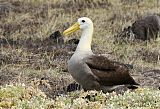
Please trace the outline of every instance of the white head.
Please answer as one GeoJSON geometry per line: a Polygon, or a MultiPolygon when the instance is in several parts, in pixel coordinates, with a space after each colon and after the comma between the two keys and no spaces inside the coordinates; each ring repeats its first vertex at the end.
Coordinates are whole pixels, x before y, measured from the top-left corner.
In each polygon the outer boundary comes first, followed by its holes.
{"type": "Polygon", "coordinates": [[[93,23],[90,19],[86,17],[81,17],[83,18],[79,18],[77,22],[72,26],[63,32],[64,36],[69,35],[74,32],[80,29],[82,30],[82,33],[80,41],[77,47],[76,51],[82,51],[80,52],[85,51],[90,52],[91,50],[91,45],[93,30],[93,23]]]}
{"type": "Polygon", "coordinates": [[[91,21],[92,20],[86,17],[83,17],[78,19],[78,23],[80,24],[80,29],[82,30],[86,29],[94,27],[93,26],[93,22],[91,21]]]}
{"type": "Polygon", "coordinates": [[[82,17],[80,18],[79,18],[77,22],[72,26],[63,32],[63,33],[65,36],[69,35],[74,32],[80,29],[83,30],[93,29],[93,22],[91,21],[92,20],[86,17],[82,17]]]}

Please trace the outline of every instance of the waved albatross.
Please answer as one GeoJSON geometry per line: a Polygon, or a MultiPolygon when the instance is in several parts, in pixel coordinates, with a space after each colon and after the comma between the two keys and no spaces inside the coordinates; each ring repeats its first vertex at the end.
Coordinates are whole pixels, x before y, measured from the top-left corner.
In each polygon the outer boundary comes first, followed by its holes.
{"type": "Polygon", "coordinates": [[[115,36],[116,38],[120,37],[120,39],[130,39],[132,40],[139,39],[143,41],[148,40],[152,40],[150,39],[157,40],[155,39],[159,38],[160,28],[160,15],[149,15],[147,16],[140,18],[142,19],[138,19],[131,25],[133,26],[129,26],[125,28],[124,29],[124,30],[120,32],[115,36]]]}
{"type": "Polygon", "coordinates": [[[81,29],[82,31],[82,35],[78,45],[75,52],[72,56],[70,60],[68,62],[68,68],[69,72],[72,76],[82,87],[85,91],[88,90],[98,90],[96,91],[102,90],[103,92],[107,92],[111,91],[115,89],[115,87],[123,85],[123,86],[127,86],[129,88],[137,88],[136,85],[140,85],[139,84],[135,82],[133,78],[130,76],[128,67],[121,63],[109,60],[107,57],[100,55],[93,54],[92,50],[91,49],[91,45],[93,30],[93,23],[90,19],[86,17],[81,17],[83,18],[79,18],[77,22],[72,26],[63,32],[64,36],[65,36],[69,35],[77,30],[81,29]]]}

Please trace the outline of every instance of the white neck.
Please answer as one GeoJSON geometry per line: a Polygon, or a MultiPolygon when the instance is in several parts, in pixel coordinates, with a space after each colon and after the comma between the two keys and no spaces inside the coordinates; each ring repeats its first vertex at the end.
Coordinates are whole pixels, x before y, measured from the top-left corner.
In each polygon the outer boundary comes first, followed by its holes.
{"type": "Polygon", "coordinates": [[[90,27],[86,29],[82,30],[82,33],[80,41],[76,49],[76,52],[83,51],[91,51],[91,46],[92,38],[93,30],[93,26],[90,27]]]}

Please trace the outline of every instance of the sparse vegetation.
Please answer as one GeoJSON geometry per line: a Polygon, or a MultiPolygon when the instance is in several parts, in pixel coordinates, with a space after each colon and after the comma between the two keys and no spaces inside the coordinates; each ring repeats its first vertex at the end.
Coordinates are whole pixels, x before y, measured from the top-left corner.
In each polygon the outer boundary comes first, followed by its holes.
{"type": "Polygon", "coordinates": [[[25,84],[18,84],[14,85],[7,85],[3,87],[0,88],[0,100],[1,98],[0,107],[3,108],[8,108],[29,109],[27,108],[34,109],[38,109],[40,108],[45,109],[53,107],[53,102],[54,104],[53,100],[50,99],[46,97],[47,96],[43,93],[45,92],[43,92],[38,89],[36,89],[30,86],[25,86],[25,84]]]}
{"type": "MultiPolygon", "coordinates": [[[[160,14],[160,0],[82,0],[0,0],[0,46],[1,44],[0,53],[0,108],[28,108],[37,109],[42,108],[46,109],[53,108],[111,108],[115,109],[119,108],[142,109],[156,109],[160,108],[160,92],[158,89],[160,81],[159,71],[160,61],[160,41],[159,39],[151,41],[139,41],[131,42],[133,41],[124,42],[116,41],[114,35],[123,30],[123,28],[133,23],[137,19],[149,14],[160,14]],[[116,93],[104,94],[100,92],[94,92],[97,94],[90,98],[92,100],[84,99],[86,95],[93,93],[89,92],[77,91],[66,94],[66,86],[74,81],[67,71],[67,61],[72,54],[72,50],[67,48],[64,43],[61,47],[53,40],[49,39],[49,35],[55,31],[59,30],[61,32],[74,22],[80,17],[86,16],[92,19],[94,23],[93,51],[96,53],[106,54],[108,58],[127,63],[133,64],[134,68],[131,72],[132,75],[138,83],[140,83],[142,88],[135,91],[128,91],[123,94],[116,95],[116,93]]],[[[71,36],[79,38],[79,33],[71,36]]]]}
{"type": "Polygon", "coordinates": [[[37,88],[30,86],[25,86],[25,84],[15,84],[13,85],[7,85],[0,88],[0,100],[1,98],[0,107],[3,108],[15,108],[22,109],[20,108],[29,109],[40,109],[38,108],[45,109],[50,109],[52,108],[61,109],[67,108],[65,109],[71,108],[75,109],[76,108],[93,109],[98,109],[102,108],[111,109],[109,108],[115,109],[120,108],[125,109],[129,108],[134,109],[140,108],[145,109],[158,109],[160,106],[160,91],[146,88],[140,89],[133,91],[126,91],[123,95],[121,94],[116,94],[115,92],[111,93],[107,93],[105,94],[101,92],[93,91],[85,92],[81,91],[77,91],[73,93],[69,93],[66,95],[57,96],[55,100],[51,100],[53,99],[47,97],[44,92],[43,92],[37,88]]]}
{"type": "Polygon", "coordinates": [[[57,99],[55,101],[55,107],[62,108],[76,108],[99,109],[103,108],[108,109],[128,109],[128,108],[133,109],[141,108],[144,109],[158,109],[160,106],[159,98],[158,98],[160,93],[159,90],[156,90],[144,88],[145,89],[139,89],[133,92],[129,91],[126,91],[123,95],[114,93],[115,92],[108,94],[110,93],[104,94],[100,92],[93,91],[87,92],[75,92],[73,95],[72,93],[64,97],[57,97],[57,99]],[[90,97],[86,98],[87,95],[90,95],[90,97]]]}

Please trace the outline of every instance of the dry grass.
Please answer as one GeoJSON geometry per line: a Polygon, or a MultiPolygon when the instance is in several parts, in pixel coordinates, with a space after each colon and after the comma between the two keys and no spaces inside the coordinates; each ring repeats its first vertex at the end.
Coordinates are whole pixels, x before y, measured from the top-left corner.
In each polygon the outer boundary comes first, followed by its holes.
{"type": "MultiPolygon", "coordinates": [[[[143,16],[150,14],[160,14],[160,0],[151,1],[153,0],[85,0],[45,0],[0,0],[0,42],[1,46],[0,51],[0,85],[3,85],[11,83],[24,83],[29,86],[35,78],[39,81],[41,81],[43,77],[47,80],[51,87],[52,88],[47,88],[41,84],[37,86],[44,91],[50,97],[55,97],[59,92],[64,93],[65,92],[64,88],[70,83],[74,81],[68,73],[67,70],[67,60],[71,57],[70,50],[63,47],[61,48],[56,46],[55,42],[50,41],[46,40],[50,34],[57,30],[62,31],[67,27],[75,22],[79,17],[86,16],[93,20],[95,29],[94,33],[93,42],[93,51],[96,53],[106,54],[109,58],[117,60],[126,63],[131,63],[135,66],[132,72],[131,72],[135,79],[139,82],[144,86],[150,86],[159,87],[160,78],[155,78],[148,76],[146,82],[144,72],[148,70],[159,69],[160,63],[160,42],[159,40],[148,42],[144,42],[140,41],[136,42],[116,42],[115,44],[115,39],[114,35],[121,31],[126,26],[130,25],[137,19],[143,16]],[[156,84],[150,84],[154,82],[156,84]]],[[[79,37],[80,33],[72,34],[73,37],[79,37]]],[[[153,76],[158,76],[158,73],[153,76]]]]}

